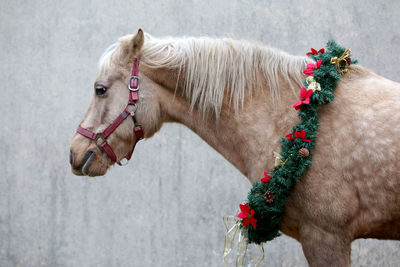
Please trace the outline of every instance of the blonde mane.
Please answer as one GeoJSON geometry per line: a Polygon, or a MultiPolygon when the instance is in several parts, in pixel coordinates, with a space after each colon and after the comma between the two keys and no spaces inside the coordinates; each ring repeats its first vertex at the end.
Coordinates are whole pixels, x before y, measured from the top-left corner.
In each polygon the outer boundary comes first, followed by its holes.
{"type": "MultiPolygon", "coordinates": [[[[229,95],[229,103],[233,105],[235,111],[243,107],[245,96],[251,97],[253,90],[262,80],[266,80],[273,100],[279,97],[280,84],[278,78],[283,78],[292,90],[301,86],[303,76],[302,71],[311,60],[305,57],[293,56],[279,50],[252,42],[227,39],[214,39],[206,37],[196,38],[191,37],[177,38],[166,38],[160,39],[145,33],[145,42],[141,52],[141,62],[151,68],[169,68],[178,70],[179,75],[183,75],[185,87],[184,92],[191,104],[191,109],[195,107],[205,115],[213,110],[218,118],[225,94],[229,95]]],[[[133,36],[129,35],[121,38],[118,43],[111,45],[103,54],[99,62],[100,68],[109,67],[112,61],[118,58],[120,44],[125,42],[133,36]]]]}

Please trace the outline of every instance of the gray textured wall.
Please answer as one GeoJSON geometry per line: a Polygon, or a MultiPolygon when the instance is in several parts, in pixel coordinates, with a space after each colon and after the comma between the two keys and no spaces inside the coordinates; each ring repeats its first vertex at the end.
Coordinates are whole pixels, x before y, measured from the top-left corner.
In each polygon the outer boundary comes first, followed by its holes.
{"type": "MultiPolygon", "coordinates": [[[[400,81],[399,53],[400,37],[400,1],[378,1],[374,0],[354,1],[257,1],[253,0],[239,1],[150,0],[144,1],[77,0],[57,1],[10,1],[2,0],[0,4],[0,75],[1,79],[0,100],[0,266],[221,266],[224,230],[221,216],[236,213],[238,203],[244,200],[250,187],[246,179],[225,160],[188,129],[178,125],[165,125],[155,137],[139,144],[133,159],[127,167],[114,167],[106,176],[98,178],[75,177],[70,173],[68,155],[71,138],[88,105],[97,71],[97,61],[104,49],[122,35],[135,32],[139,27],[156,36],[204,35],[218,37],[226,36],[260,41],[294,54],[304,54],[310,47],[321,48],[329,38],[333,38],[345,46],[351,48],[361,64],[395,81],[400,81]]],[[[400,242],[390,241],[362,240],[353,243],[352,258],[354,266],[400,266],[400,242]]],[[[265,266],[307,266],[299,244],[289,237],[281,237],[264,246],[266,253],[265,266]]]]}

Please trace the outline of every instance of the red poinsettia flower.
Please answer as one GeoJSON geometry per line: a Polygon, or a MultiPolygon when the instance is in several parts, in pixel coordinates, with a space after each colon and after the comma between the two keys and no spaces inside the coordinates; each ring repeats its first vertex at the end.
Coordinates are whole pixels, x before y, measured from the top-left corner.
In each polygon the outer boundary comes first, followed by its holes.
{"type": "Polygon", "coordinates": [[[300,94],[299,101],[296,101],[293,105],[293,107],[297,110],[301,108],[303,104],[309,104],[310,102],[310,98],[313,92],[313,90],[312,89],[308,90],[306,90],[304,86],[301,89],[300,94]]]}
{"type": "Polygon", "coordinates": [[[241,212],[236,216],[239,218],[243,219],[242,223],[243,227],[245,227],[250,224],[255,228],[256,228],[256,226],[257,220],[253,217],[255,213],[255,212],[252,208],[251,210],[248,203],[247,203],[244,205],[240,204],[240,206],[241,212]]]}
{"type": "Polygon", "coordinates": [[[306,131],[302,130],[303,131],[296,131],[294,134],[294,136],[291,134],[286,135],[286,139],[289,140],[296,140],[294,139],[299,138],[304,142],[308,142],[308,143],[312,141],[308,139],[305,139],[306,135],[306,131]]]}
{"type": "Polygon", "coordinates": [[[311,47],[311,52],[309,52],[305,55],[310,56],[308,55],[313,54],[324,53],[325,51],[325,49],[323,48],[317,51],[316,49],[312,48],[311,47]]]}
{"type": "Polygon", "coordinates": [[[308,142],[308,143],[312,141],[308,139],[305,139],[306,135],[306,131],[302,130],[300,131],[296,131],[294,134],[296,138],[300,138],[302,141],[307,142],[308,142]]]}
{"type": "Polygon", "coordinates": [[[295,139],[292,134],[288,134],[285,136],[287,140],[295,140],[295,139]]]}
{"type": "Polygon", "coordinates": [[[307,64],[307,68],[304,70],[304,74],[312,76],[313,75],[313,71],[314,69],[318,69],[321,65],[322,64],[322,60],[320,58],[314,65],[313,63],[307,64]]]}
{"type": "Polygon", "coordinates": [[[264,183],[268,183],[269,182],[271,178],[269,174],[270,173],[264,172],[264,176],[266,177],[261,178],[261,182],[264,183]]]}
{"type": "Polygon", "coordinates": [[[303,71],[304,73],[305,74],[311,76],[313,75],[313,70],[314,64],[307,64],[307,68],[303,71]]]}

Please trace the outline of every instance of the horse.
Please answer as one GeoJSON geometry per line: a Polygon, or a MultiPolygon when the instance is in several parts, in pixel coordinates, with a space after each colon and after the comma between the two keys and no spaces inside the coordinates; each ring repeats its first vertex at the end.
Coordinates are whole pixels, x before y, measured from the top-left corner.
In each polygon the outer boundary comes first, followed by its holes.
{"type": "MultiPolygon", "coordinates": [[[[181,123],[192,130],[236,167],[252,183],[260,180],[264,171],[273,169],[274,163],[273,151],[280,151],[279,138],[284,137],[299,120],[291,104],[298,99],[298,91],[305,76],[303,71],[312,60],[306,57],[290,55],[282,51],[254,42],[227,39],[197,38],[156,38],[140,30],[135,34],[124,36],[106,50],[100,59],[98,76],[95,82],[93,97],[80,126],[94,133],[103,132],[125,108],[132,84],[130,71],[132,64],[140,59],[140,72],[133,82],[139,88],[136,79],[140,79],[139,99],[133,106],[135,121],[123,120],[107,140],[117,159],[112,160],[98,144],[97,138],[90,139],[78,133],[73,136],[70,152],[70,161],[72,172],[77,175],[99,176],[105,174],[110,166],[128,155],[139,138],[131,129],[139,122],[146,138],[153,136],[165,122],[181,123]]],[[[400,84],[382,77],[361,66],[352,64],[347,75],[343,75],[335,90],[335,100],[331,103],[321,106],[319,114],[320,125],[312,165],[290,192],[280,226],[281,232],[300,242],[305,256],[310,266],[351,266],[351,242],[356,239],[365,238],[400,240],[400,114],[400,84]]]]}

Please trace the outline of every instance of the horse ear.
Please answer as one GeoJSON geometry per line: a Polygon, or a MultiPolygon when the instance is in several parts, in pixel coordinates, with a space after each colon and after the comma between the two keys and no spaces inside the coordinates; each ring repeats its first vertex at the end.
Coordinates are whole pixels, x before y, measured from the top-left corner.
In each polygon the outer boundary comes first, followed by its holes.
{"type": "Polygon", "coordinates": [[[136,33],[132,39],[132,50],[134,55],[138,54],[142,47],[144,43],[144,34],[142,30],[142,29],[139,28],[138,32],[136,33]]]}
{"type": "Polygon", "coordinates": [[[132,37],[126,38],[128,39],[122,38],[120,40],[121,46],[120,61],[125,63],[129,63],[130,62],[136,57],[140,54],[140,51],[144,43],[144,34],[142,30],[143,29],[139,29],[137,33],[132,37]]]}

